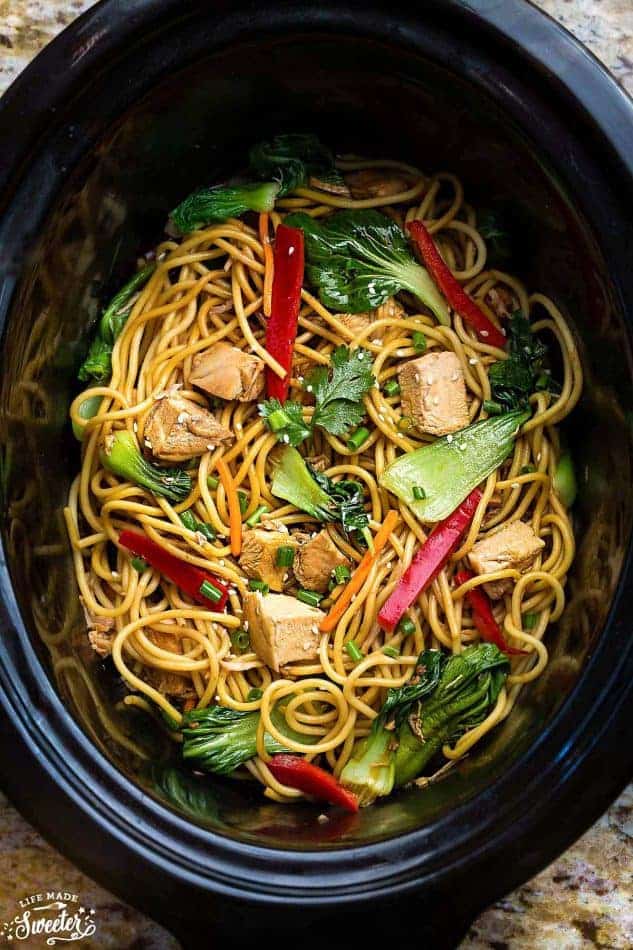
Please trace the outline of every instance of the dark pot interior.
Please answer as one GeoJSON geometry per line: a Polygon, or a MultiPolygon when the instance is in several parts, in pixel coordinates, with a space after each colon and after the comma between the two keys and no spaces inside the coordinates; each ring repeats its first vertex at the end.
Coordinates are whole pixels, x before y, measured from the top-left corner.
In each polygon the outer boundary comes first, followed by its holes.
{"type": "Polygon", "coordinates": [[[631,353],[626,301],[631,302],[631,219],[620,189],[624,171],[587,116],[568,99],[543,68],[524,73],[511,46],[496,41],[446,5],[443,14],[434,5],[424,26],[402,20],[398,31],[376,12],[348,20],[342,11],[306,11],[301,24],[289,10],[223,28],[199,10],[198,30],[187,18],[161,25],[154,37],[127,37],[83,86],[68,95],[26,168],[17,170],[2,228],[8,308],[2,355],[3,528],[6,561],[17,604],[8,603],[12,628],[26,631],[39,660],[14,658],[26,696],[45,711],[55,703],[34,680],[37,662],[98,750],[144,790],[187,819],[233,840],[288,849],[328,849],[370,843],[427,826],[431,849],[446,832],[459,843],[483,807],[495,806],[494,789],[507,801],[509,776],[523,788],[574,742],[575,728],[618,671],[620,624],[607,626],[631,533],[631,353]],[[517,253],[512,268],[529,286],[555,298],[579,335],[586,379],[584,396],[566,432],[576,459],[581,489],[575,511],[578,554],[568,581],[568,606],[558,627],[547,635],[551,658],[544,676],[525,690],[511,719],[439,785],[398,795],[354,818],[336,817],[325,826],[316,820],[322,809],[308,805],[286,808],[267,802],[243,784],[196,779],[179,772],[169,750],[139,713],[120,711],[121,688],[107,662],[99,662],[88,646],[61,513],[79,455],[67,418],[67,408],[78,387],[75,377],[100,306],[128,275],[136,258],[159,240],[168,210],[195,186],[216,181],[242,164],[248,145],[274,131],[315,129],[334,148],[404,159],[429,170],[447,169],[459,175],[474,206],[502,205],[511,219],[517,253]],[[553,732],[574,693],[580,717],[560,731],[546,762],[535,760],[541,741],[553,732]],[[607,663],[581,695],[580,685],[590,653],[607,663]]]}

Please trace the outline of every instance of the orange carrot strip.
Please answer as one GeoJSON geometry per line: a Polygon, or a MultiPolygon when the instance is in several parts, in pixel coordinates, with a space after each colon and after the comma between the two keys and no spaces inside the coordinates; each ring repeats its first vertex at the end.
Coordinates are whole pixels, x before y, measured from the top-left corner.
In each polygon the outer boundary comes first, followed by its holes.
{"type": "Polygon", "coordinates": [[[399,514],[392,508],[388,513],[383,523],[374,538],[373,552],[368,550],[364,555],[347,585],[341,593],[327,615],[320,624],[320,631],[329,632],[333,630],[351,602],[353,598],[360,590],[379,554],[386,544],[390,535],[395,528],[399,520],[399,514]]]}
{"type": "Polygon", "coordinates": [[[241,551],[242,529],[241,511],[236,487],[228,467],[223,458],[217,460],[217,470],[226,495],[229,510],[230,532],[230,542],[231,552],[233,556],[239,556],[241,551]]]}
{"type": "Polygon", "coordinates": [[[270,316],[272,309],[272,290],[274,274],[274,256],[269,237],[269,213],[260,213],[259,220],[259,235],[263,250],[264,260],[263,312],[266,317],[270,316]]]}

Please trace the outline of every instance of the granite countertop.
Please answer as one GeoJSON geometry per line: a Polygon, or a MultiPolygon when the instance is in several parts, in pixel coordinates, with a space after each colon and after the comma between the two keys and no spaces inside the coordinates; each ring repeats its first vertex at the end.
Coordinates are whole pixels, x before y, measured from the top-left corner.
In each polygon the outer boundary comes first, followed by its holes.
{"type": "MultiPolygon", "coordinates": [[[[459,950],[588,950],[595,947],[623,950],[633,947],[633,789],[632,785],[596,824],[550,867],[483,913],[474,924],[459,950]]],[[[18,909],[18,901],[26,895],[45,893],[54,885],[80,897],[81,902],[94,909],[98,926],[95,934],[81,941],[86,950],[133,950],[178,950],[179,943],[159,926],[106,892],[57,853],[29,826],[0,794],[0,923],[11,920],[18,909]]],[[[633,0],[536,0],[538,5],[568,28],[603,61],[627,91],[633,95],[633,0]]],[[[45,44],[77,16],[92,5],[91,0],[0,0],[0,94],[45,44]]],[[[43,936],[24,940],[23,946],[37,948],[46,946],[43,936]]]]}

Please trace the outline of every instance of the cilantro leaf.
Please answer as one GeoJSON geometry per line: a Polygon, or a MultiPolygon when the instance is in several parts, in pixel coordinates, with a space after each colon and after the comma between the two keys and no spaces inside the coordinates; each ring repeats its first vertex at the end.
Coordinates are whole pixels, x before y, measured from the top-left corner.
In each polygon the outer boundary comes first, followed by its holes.
{"type": "Polygon", "coordinates": [[[258,406],[259,415],[265,420],[270,430],[276,434],[279,441],[294,446],[298,445],[311,434],[310,426],[303,419],[303,408],[301,404],[290,401],[285,402],[283,406],[278,399],[273,398],[266,401],[258,406]]]}
{"type": "Polygon", "coordinates": [[[345,346],[340,346],[333,353],[330,360],[331,368],[320,366],[311,373],[306,382],[304,388],[315,396],[316,405],[312,420],[312,426],[320,426],[335,435],[343,435],[360,422],[365,412],[362,400],[366,392],[370,390],[375,382],[370,354],[362,348],[351,351],[345,346]]]}

